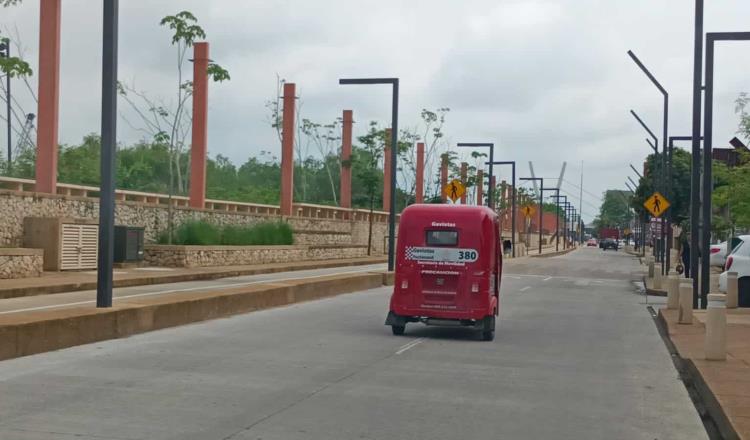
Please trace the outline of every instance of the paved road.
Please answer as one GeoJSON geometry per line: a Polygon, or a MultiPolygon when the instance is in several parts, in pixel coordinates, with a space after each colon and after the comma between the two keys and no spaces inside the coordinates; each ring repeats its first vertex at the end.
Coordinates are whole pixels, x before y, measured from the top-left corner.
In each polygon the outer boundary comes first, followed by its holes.
{"type": "Polygon", "coordinates": [[[634,261],[624,254],[584,248],[564,257],[515,261],[507,265],[503,283],[501,319],[495,342],[480,342],[470,330],[408,327],[406,337],[396,337],[383,325],[389,294],[384,288],[24,358],[0,362],[0,439],[198,439],[288,440],[303,439],[682,439],[706,439],[706,434],[643,303],[631,284],[634,261]]]}

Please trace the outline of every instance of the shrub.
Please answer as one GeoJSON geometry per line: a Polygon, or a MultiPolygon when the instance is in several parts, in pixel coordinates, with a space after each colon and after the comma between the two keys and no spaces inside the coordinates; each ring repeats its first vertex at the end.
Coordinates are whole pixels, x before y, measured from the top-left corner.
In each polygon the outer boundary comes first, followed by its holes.
{"type": "MultiPolygon", "coordinates": [[[[221,228],[203,221],[189,221],[176,228],[173,237],[173,244],[186,245],[293,245],[293,230],[289,224],[281,222],[266,222],[251,226],[226,226],[221,228]]],[[[166,232],[159,236],[158,243],[163,244],[168,243],[168,237],[166,232]]]]}

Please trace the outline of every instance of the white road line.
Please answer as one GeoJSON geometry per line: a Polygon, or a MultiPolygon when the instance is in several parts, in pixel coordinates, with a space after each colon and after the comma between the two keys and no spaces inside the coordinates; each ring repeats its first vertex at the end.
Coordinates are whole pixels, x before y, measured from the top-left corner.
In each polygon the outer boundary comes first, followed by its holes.
{"type": "Polygon", "coordinates": [[[531,288],[531,286],[526,286],[522,288],[521,287],[520,291],[523,292],[531,288]]]}
{"type": "Polygon", "coordinates": [[[553,278],[550,276],[547,277],[543,279],[543,281],[547,281],[553,278]]]}
{"type": "Polygon", "coordinates": [[[513,276],[503,275],[503,278],[507,278],[520,280],[522,278],[519,276],[513,276]]]}
{"type": "Polygon", "coordinates": [[[425,338],[419,338],[417,339],[412,341],[406,344],[399,348],[399,350],[394,354],[399,355],[412,348],[420,344],[425,341],[425,338]]]}
{"type": "MultiPolygon", "coordinates": [[[[357,270],[299,277],[290,277],[278,279],[259,280],[255,281],[240,283],[202,286],[180,289],[174,289],[151,292],[114,297],[113,301],[132,298],[143,297],[173,293],[187,292],[199,290],[225,289],[265,283],[269,284],[287,281],[300,280],[336,275],[341,275],[373,271],[370,269],[364,270],[357,270]]],[[[76,302],[35,307],[5,311],[0,312],[0,315],[33,311],[37,311],[58,308],[88,304],[97,302],[94,300],[76,302]]]]}

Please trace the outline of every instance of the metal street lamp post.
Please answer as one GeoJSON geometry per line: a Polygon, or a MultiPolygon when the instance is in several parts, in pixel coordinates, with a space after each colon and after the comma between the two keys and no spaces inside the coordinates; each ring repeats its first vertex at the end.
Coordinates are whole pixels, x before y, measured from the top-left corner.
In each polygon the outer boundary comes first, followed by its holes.
{"type": "MultiPolygon", "coordinates": [[[[494,163],[494,143],[457,143],[457,147],[489,148],[490,152],[489,159],[489,163],[494,163]]],[[[491,202],[493,199],[494,188],[492,188],[493,168],[490,164],[489,170],[488,193],[487,191],[488,199],[488,207],[491,206],[491,202]]]]}
{"type": "MultiPolygon", "coordinates": [[[[515,259],[516,253],[515,247],[516,245],[516,217],[517,205],[516,182],[516,161],[492,161],[484,163],[489,165],[490,173],[491,177],[493,174],[493,169],[494,165],[510,165],[512,168],[512,184],[511,221],[512,223],[511,228],[512,236],[511,240],[512,246],[512,255],[515,259]]],[[[490,178],[490,186],[491,190],[487,192],[491,198],[494,193],[494,188],[492,188],[492,183],[490,178]]],[[[490,197],[490,207],[492,200],[490,197]]],[[[491,154],[492,156],[492,149],[491,154]]]]}
{"type": "Polygon", "coordinates": [[[703,164],[703,194],[702,217],[703,223],[702,228],[701,253],[702,257],[701,266],[701,308],[707,309],[707,298],[710,286],[710,266],[709,262],[710,250],[710,239],[712,220],[712,205],[711,201],[712,189],[712,151],[713,117],[714,73],[714,62],[715,42],[720,41],[750,41],[750,32],[724,32],[720,33],[706,33],[704,117],[704,141],[703,164]]]}
{"type": "MultiPolygon", "coordinates": [[[[627,53],[660,92],[663,97],[663,125],[661,166],[662,178],[662,189],[666,192],[665,196],[669,198],[668,192],[669,187],[667,176],[671,175],[671,162],[668,160],[667,155],[669,108],[669,95],[666,90],[630,49],[627,53]]],[[[671,223],[671,213],[668,209],[666,215],[661,217],[661,262],[664,263],[666,258],[667,264],[662,264],[662,274],[668,273],[668,268],[669,256],[665,254],[665,242],[667,238],[667,231],[668,223],[671,223]]],[[[657,150],[656,158],[660,157],[657,150]]]]}
{"type": "Polygon", "coordinates": [[[392,86],[392,103],[391,126],[391,166],[392,170],[390,174],[390,202],[389,225],[388,250],[388,270],[393,272],[395,265],[395,240],[396,200],[396,188],[397,182],[396,177],[398,150],[398,111],[399,89],[399,78],[350,78],[348,79],[339,79],[339,85],[361,85],[388,84],[392,86]]]}
{"type": "MultiPolygon", "coordinates": [[[[630,113],[651,137],[653,139],[653,143],[647,139],[647,141],[651,146],[655,153],[654,162],[654,167],[655,169],[651,171],[652,175],[652,184],[655,191],[658,190],[657,184],[658,182],[657,176],[659,173],[657,168],[658,164],[658,138],[636,113],[631,108],[630,113]]],[[[657,257],[657,246],[654,246],[653,251],[653,255],[657,257]]],[[[645,229],[644,231],[644,240],[645,238],[645,229]]]]}
{"type": "Polygon", "coordinates": [[[115,180],[116,173],[115,162],[117,135],[116,125],[117,119],[117,76],[118,54],[118,0],[105,0],[103,8],[102,97],[101,130],[101,168],[98,257],[97,276],[97,307],[112,307],[114,242],[115,180]]]}
{"type": "MultiPolygon", "coordinates": [[[[557,189],[556,195],[550,196],[556,199],[557,209],[558,222],[559,222],[560,208],[561,204],[568,203],[567,198],[567,196],[563,195],[559,195],[559,189],[555,188],[557,189]],[[564,203],[559,200],[563,198],[564,197],[565,201],[564,203]]],[[[563,227],[564,229],[567,228],[566,218],[564,216],[563,227]]],[[[567,243],[564,239],[563,245],[564,243],[564,249],[568,248],[567,247],[567,243]]],[[[559,226],[558,228],[558,238],[559,236],[559,226]]]]}
{"type": "MultiPolygon", "coordinates": [[[[10,73],[6,73],[6,94],[7,142],[7,169],[9,175],[12,168],[12,138],[11,115],[12,111],[11,106],[11,77],[10,73]]],[[[10,58],[10,40],[6,37],[0,44],[0,58],[10,58]]]]}
{"type": "MultiPolygon", "coordinates": [[[[541,189],[539,192],[539,214],[538,237],[538,250],[540,256],[542,253],[542,233],[543,211],[543,192],[541,189]]],[[[544,188],[543,178],[535,177],[531,177],[529,178],[521,178],[518,180],[525,181],[540,181],[540,188],[544,188]]]]}

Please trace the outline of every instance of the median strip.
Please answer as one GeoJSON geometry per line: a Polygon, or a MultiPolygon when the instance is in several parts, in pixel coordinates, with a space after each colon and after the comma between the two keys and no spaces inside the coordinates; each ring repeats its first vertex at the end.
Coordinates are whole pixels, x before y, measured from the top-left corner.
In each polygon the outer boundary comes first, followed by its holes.
{"type": "Polygon", "coordinates": [[[383,274],[374,272],[339,275],[319,276],[299,279],[271,280],[267,282],[218,290],[202,290],[166,293],[161,295],[142,296],[119,299],[112,308],[98,309],[89,305],[78,305],[61,308],[18,312],[0,316],[0,360],[40,353],[100,341],[125,337],[145,332],[281,306],[379,287],[383,282],[383,274]]]}

